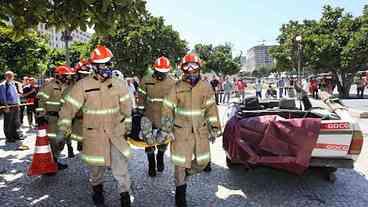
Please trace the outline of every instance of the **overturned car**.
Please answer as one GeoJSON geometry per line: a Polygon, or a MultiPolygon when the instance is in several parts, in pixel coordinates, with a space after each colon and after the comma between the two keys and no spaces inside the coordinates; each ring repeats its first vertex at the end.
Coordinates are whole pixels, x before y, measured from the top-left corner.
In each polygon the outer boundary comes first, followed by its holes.
{"type": "Polygon", "coordinates": [[[324,169],[326,178],[331,181],[336,181],[335,171],[339,168],[353,168],[354,161],[359,157],[363,143],[363,134],[359,126],[358,122],[354,120],[347,109],[342,105],[338,99],[324,92],[320,94],[323,101],[322,106],[313,106],[307,95],[307,93],[300,88],[296,87],[297,92],[301,93],[300,103],[295,99],[265,100],[258,101],[257,97],[248,97],[242,104],[233,104],[229,110],[231,113],[225,127],[223,137],[223,147],[226,153],[226,159],[229,169],[236,164],[241,164],[247,167],[252,168],[258,166],[268,166],[273,168],[285,170],[299,175],[303,173],[310,167],[318,167],[324,169]]]}

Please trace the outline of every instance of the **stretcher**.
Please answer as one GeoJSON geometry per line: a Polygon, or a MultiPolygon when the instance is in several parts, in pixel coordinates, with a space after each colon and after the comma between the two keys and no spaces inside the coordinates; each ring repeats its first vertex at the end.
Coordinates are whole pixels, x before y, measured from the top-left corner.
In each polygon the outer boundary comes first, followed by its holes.
{"type": "Polygon", "coordinates": [[[130,137],[128,137],[127,140],[128,144],[132,147],[137,148],[142,148],[153,147],[159,145],[166,144],[168,144],[172,141],[169,139],[164,142],[164,143],[149,145],[151,144],[148,144],[142,140],[130,137]]]}

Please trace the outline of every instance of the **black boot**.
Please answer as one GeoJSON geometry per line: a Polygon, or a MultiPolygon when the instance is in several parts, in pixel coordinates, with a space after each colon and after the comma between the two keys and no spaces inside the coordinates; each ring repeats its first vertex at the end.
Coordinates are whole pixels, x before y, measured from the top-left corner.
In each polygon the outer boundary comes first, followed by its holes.
{"type": "Polygon", "coordinates": [[[77,147],[77,149],[80,153],[83,149],[83,147],[82,142],[78,142],[77,147]]]}
{"type": "Polygon", "coordinates": [[[186,184],[179,186],[176,187],[176,192],[175,197],[176,207],[187,207],[186,198],[186,184]]]}
{"type": "Polygon", "coordinates": [[[148,175],[151,177],[155,177],[156,175],[156,165],[155,156],[154,152],[150,152],[148,153],[147,154],[148,162],[149,166],[148,175]]]}
{"type": "Polygon", "coordinates": [[[67,144],[68,158],[74,158],[75,156],[73,148],[71,144],[71,142],[68,142],[67,144]]]}
{"type": "Polygon", "coordinates": [[[125,192],[120,194],[121,198],[121,207],[129,207],[131,206],[131,202],[129,192],[125,192]]]}
{"type": "Polygon", "coordinates": [[[98,206],[103,206],[104,204],[103,186],[101,183],[100,185],[92,186],[93,192],[92,198],[95,205],[98,206]]]}
{"type": "Polygon", "coordinates": [[[160,172],[164,171],[164,151],[158,150],[157,157],[156,155],[157,164],[157,168],[158,172],[160,172]]]}
{"type": "Polygon", "coordinates": [[[211,162],[208,162],[208,165],[202,170],[206,172],[211,172],[212,168],[211,167],[211,162]]]}

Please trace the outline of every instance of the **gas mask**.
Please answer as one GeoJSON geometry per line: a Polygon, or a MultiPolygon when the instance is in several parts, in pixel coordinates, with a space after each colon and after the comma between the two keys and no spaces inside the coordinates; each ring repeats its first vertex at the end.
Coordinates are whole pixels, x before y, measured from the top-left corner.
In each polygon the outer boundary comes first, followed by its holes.
{"type": "Polygon", "coordinates": [[[183,76],[183,80],[188,83],[193,87],[198,83],[201,77],[200,76],[199,72],[195,73],[192,73],[186,74],[183,76]]]}
{"type": "Polygon", "coordinates": [[[153,75],[152,76],[156,79],[160,81],[161,81],[165,79],[167,75],[167,73],[160,72],[158,71],[154,71],[153,75]]]}
{"type": "Polygon", "coordinates": [[[96,74],[98,74],[105,79],[111,78],[112,76],[112,70],[109,66],[109,64],[94,64],[93,66],[93,70],[94,70],[96,74]]]}
{"type": "Polygon", "coordinates": [[[184,73],[183,80],[190,84],[193,87],[197,84],[201,77],[200,76],[200,65],[196,63],[187,63],[182,66],[182,69],[184,73]]]}
{"type": "Polygon", "coordinates": [[[63,75],[56,74],[55,77],[55,79],[61,82],[62,83],[66,83],[68,81],[67,76],[63,75]]]}

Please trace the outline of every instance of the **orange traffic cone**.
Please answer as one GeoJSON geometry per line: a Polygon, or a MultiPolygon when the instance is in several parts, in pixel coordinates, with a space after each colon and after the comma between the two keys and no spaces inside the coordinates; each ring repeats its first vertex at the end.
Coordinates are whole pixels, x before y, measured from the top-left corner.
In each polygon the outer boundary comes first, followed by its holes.
{"type": "Polygon", "coordinates": [[[28,170],[28,176],[35,176],[44,174],[49,173],[54,173],[58,171],[57,166],[53,158],[53,157],[47,134],[47,125],[42,125],[38,127],[36,142],[35,151],[33,157],[32,163],[28,170]]]}

